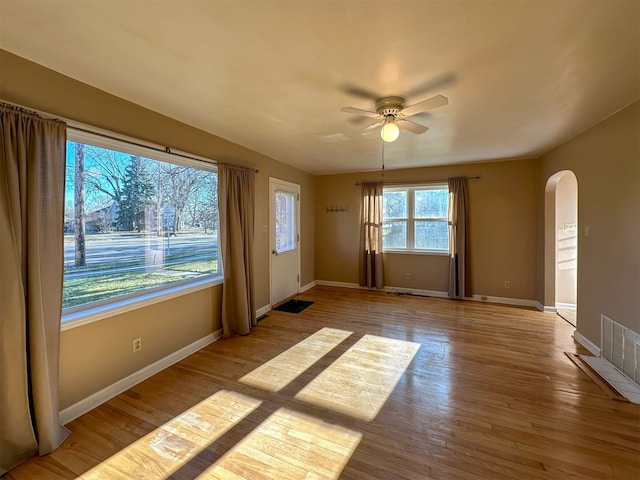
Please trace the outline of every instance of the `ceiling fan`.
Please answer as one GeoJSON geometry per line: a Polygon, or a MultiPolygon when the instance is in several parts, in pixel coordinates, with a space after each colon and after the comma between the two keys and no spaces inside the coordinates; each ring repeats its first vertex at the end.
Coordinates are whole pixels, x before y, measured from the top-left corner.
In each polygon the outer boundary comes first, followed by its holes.
{"type": "Polygon", "coordinates": [[[354,114],[365,117],[376,118],[377,121],[363,130],[363,133],[369,132],[376,129],[381,126],[381,137],[386,142],[394,142],[398,137],[400,128],[407,130],[415,134],[421,134],[427,131],[428,127],[424,126],[409,119],[408,117],[448,104],[448,99],[441,95],[435,96],[405,108],[405,98],[397,96],[390,96],[377,99],[375,103],[375,111],[370,111],[352,107],[345,107],[341,108],[342,112],[354,114]]]}

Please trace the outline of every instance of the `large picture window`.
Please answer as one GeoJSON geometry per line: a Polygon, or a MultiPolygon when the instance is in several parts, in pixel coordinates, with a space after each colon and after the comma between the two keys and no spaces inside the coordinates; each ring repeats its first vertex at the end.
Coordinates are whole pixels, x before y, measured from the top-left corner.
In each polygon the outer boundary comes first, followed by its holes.
{"type": "Polygon", "coordinates": [[[221,274],[218,252],[217,174],[214,164],[179,157],[85,133],[75,133],[69,130],[67,147],[65,195],[63,313],[67,314],[168,288],[191,283],[221,274]]]}
{"type": "Polygon", "coordinates": [[[383,194],[383,250],[388,251],[396,251],[445,253],[449,248],[448,213],[448,188],[446,184],[431,185],[398,187],[385,187],[383,194]]]}

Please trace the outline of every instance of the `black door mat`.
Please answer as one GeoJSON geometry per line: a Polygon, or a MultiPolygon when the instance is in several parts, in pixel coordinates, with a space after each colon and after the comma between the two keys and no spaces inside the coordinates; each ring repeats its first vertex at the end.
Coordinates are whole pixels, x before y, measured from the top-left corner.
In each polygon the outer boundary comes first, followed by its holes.
{"type": "Polygon", "coordinates": [[[299,313],[314,303],[315,302],[302,300],[292,299],[277,307],[273,310],[291,313],[295,313],[295,314],[299,313]]]}

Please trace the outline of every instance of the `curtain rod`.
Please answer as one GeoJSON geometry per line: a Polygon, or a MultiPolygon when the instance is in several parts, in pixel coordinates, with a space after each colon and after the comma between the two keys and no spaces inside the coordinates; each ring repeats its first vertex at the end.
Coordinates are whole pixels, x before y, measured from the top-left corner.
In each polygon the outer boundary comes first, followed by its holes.
{"type": "MultiPolygon", "coordinates": [[[[148,145],[131,140],[117,137],[108,134],[87,129],[76,126],[68,126],[69,129],[98,136],[109,139],[152,150],[192,160],[201,161],[199,162],[205,161],[201,158],[197,158],[183,153],[174,152],[167,146],[163,149],[159,147],[148,145]]],[[[213,160],[216,164],[220,164],[237,167],[251,169],[250,167],[239,166],[213,160]]],[[[255,173],[259,173],[259,169],[255,169],[255,173]]]]}
{"type": "MultiPolygon", "coordinates": [[[[95,135],[112,140],[123,142],[132,145],[180,157],[191,160],[202,161],[210,160],[217,164],[223,164],[229,166],[251,169],[252,168],[226,163],[211,159],[199,158],[182,153],[174,152],[167,146],[163,148],[149,144],[140,143],[128,138],[124,135],[121,137],[115,136],[89,128],[85,128],[84,124],[61,116],[57,116],[46,112],[28,107],[8,101],[2,100],[1,103],[28,111],[48,119],[53,119],[60,120],[66,123],[68,129],[74,130],[95,135]]],[[[259,169],[254,169],[255,173],[259,173],[259,169]]]]}
{"type": "MultiPolygon", "coordinates": [[[[391,182],[383,181],[382,183],[385,185],[400,185],[419,184],[438,183],[442,183],[447,181],[450,179],[446,178],[445,179],[425,180],[404,181],[404,182],[399,181],[391,182]]],[[[466,180],[480,180],[480,175],[470,177],[465,177],[466,180]]],[[[361,185],[365,182],[356,182],[355,185],[361,185]]]]}

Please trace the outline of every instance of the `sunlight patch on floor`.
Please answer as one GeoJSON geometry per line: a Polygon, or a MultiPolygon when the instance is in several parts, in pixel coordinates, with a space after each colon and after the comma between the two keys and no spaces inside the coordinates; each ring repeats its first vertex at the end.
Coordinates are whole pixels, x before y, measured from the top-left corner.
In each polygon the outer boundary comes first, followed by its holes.
{"type": "Polygon", "coordinates": [[[260,480],[285,479],[298,480],[311,479],[326,480],[337,479],[362,438],[362,434],[338,425],[329,423],[295,411],[281,407],[214,464],[197,478],[201,480],[208,479],[245,479],[260,480]]]}
{"type": "Polygon", "coordinates": [[[372,335],[365,335],[346,352],[298,393],[295,398],[319,406],[337,411],[369,422],[374,419],[396,386],[420,347],[419,343],[386,338],[372,335]]]}
{"type": "MultiPolygon", "coordinates": [[[[196,478],[205,479],[321,479],[328,480],[337,479],[362,438],[362,433],[296,411],[281,407],[196,478]]],[[[236,392],[221,390],[122,450],[80,477],[87,480],[145,478],[168,479],[262,405],[262,401],[236,392]]],[[[419,349],[421,344],[408,341],[365,335],[295,395],[296,399],[367,421],[373,420],[391,394],[419,349]]],[[[352,332],[329,328],[323,328],[243,377],[240,382],[275,392],[283,388],[350,336],[352,332]]]]}
{"type": "Polygon", "coordinates": [[[272,359],[241,378],[239,382],[274,392],[278,392],[352,334],[352,332],[325,327],[272,359]]]}
{"type": "Polygon", "coordinates": [[[167,478],[200,452],[205,449],[260,406],[261,401],[238,393],[221,390],[119,452],[84,474],[78,478],[95,480],[102,479],[167,478]]]}

